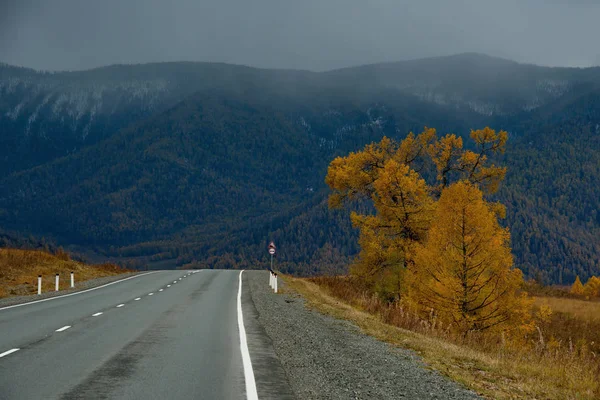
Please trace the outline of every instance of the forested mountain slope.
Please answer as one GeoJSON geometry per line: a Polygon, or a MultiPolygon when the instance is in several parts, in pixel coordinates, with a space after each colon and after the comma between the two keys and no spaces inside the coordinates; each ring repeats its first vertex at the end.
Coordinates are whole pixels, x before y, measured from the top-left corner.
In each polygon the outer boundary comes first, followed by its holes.
{"type": "Polygon", "coordinates": [[[543,68],[472,54],[368,66],[321,73],[267,70],[221,64],[175,63],[107,67],[91,71],[47,74],[2,65],[0,72],[0,226],[13,234],[44,236],[65,245],[74,244],[116,256],[144,256],[146,261],[171,260],[171,265],[187,264],[222,267],[251,266],[266,259],[263,248],[271,237],[279,243],[279,261],[286,270],[301,273],[342,271],[356,251],[356,236],[346,212],[327,210],[324,177],[331,158],[360,148],[384,135],[401,138],[410,131],[420,131],[425,125],[463,135],[485,125],[510,131],[509,149],[503,160],[510,172],[498,198],[507,204],[516,262],[528,275],[566,284],[578,274],[584,277],[600,272],[599,225],[600,194],[598,190],[600,155],[598,69],[543,68]]]}

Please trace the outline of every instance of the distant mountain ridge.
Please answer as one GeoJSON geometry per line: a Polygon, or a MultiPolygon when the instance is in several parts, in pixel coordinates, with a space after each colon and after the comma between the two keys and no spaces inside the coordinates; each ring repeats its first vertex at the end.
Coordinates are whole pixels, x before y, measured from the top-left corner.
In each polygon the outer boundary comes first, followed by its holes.
{"type": "Polygon", "coordinates": [[[0,151],[0,172],[24,169],[67,154],[79,148],[96,143],[128,125],[168,108],[197,91],[216,89],[235,91],[254,86],[267,87],[270,92],[291,94],[300,101],[309,98],[312,102],[320,91],[339,96],[374,96],[385,90],[404,93],[425,102],[453,108],[460,112],[472,112],[487,117],[508,116],[538,108],[566,95],[582,84],[598,84],[600,77],[598,69],[551,68],[517,64],[511,61],[468,53],[456,56],[360,66],[321,73],[290,70],[264,70],[236,65],[191,62],[109,66],[86,71],[46,73],[0,64],[0,126],[6,134],[0,139],[8,151],[0,151]]]}
{"type": "Polygon", "coordinates": [[[538,67],[476,54],[361,66],[320,73],[290,70],[268,70],[218,63],[165,63],[107,67],[81,72],[45,73],[0,64],[0,226],[7,230],[50,237],[63,244],[76,244],[117,256],[144,256],[146,261],[227,267],[251,266],[262,260],[262,243],[270,237],[281,243],[280,259],[287,270],[302,273],[343,270],[356,250],[356,235],[343,212],[326,210],[327,190],[323,182],[327,164],[334,157],[357,149],[385,135],[398,138],[427,126],[466,135],[470,129],[487,125],[510,132],[510,147],[506,157],[510,175],[498,198],[509,205],[508,223],[512,228],[517,263],[530,276],[542,276],[546,281],[569,282],[577,274],[587,276],[600,271],[600,244],[593,239],[600,232],[599,109],[600,68],[579,69],[538,67]]]}

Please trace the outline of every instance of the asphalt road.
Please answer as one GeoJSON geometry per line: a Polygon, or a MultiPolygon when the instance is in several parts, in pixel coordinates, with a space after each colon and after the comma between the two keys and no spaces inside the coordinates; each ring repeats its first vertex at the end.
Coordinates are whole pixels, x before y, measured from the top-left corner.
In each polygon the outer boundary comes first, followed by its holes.
{"type": "MultiPolygon", "coordinates": [[[[285,376],[268,338],[258,323],[255,310],[244,277],[249,272],[201,270],[197,271],[161,271],[138,276],[89,291],[28,304],[0,309],[0,399],[253,399],[256,394],[261,398],[292,398],[285,376]]],[[[265,273],[265,286],[269,278],[265,273]]]]}

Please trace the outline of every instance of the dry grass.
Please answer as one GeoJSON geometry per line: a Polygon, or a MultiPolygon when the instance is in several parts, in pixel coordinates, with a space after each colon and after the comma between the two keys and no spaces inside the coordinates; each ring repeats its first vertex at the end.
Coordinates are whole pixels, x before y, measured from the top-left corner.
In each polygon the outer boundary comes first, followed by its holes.
{"type": "Polygon", "coordinates": [[[535,297],[535,305],[539,306],[544,305],[549,305],[554,312],[570,314],[578,318],[589,321],[600,321],[600,302],[592,300],[592,301],[565,298],[547,297],[535,297]]]}
{"type": "Polygon", "coordinates": [[[73,271],[75,275],[75,283],[96,278],[121,274],[128,271],[122,269],[115,265],[109,264],[96,265],[92,266],[71,260],[66,252],[52,254],[41,251],[10,249],[0,249],[0,298],[4,297],[37,294],[37,276],[41,274],[43,279],[42,288],[43,292],[55,290],[55,274],[60,273],[60,289],[67,289],[70,285],[70,272],[73,271]]]}
{"type": "Polygon", "coordinates": [[[490,399],[600,399],[600,391],[598,379],[600,366],[593,356],[576,347],[569,351],[559,351],[545,347],[532,350],[509,348],[505,345],[499,345],[498,341],[484,342],[478,337],[460,343],[456,338],[442,333],[408,315],[400,309],[386,306],[342,278],[301,279],[285,276],[285,280],[291,289],[303,295],[311,306],[324,313],[356,323],[365,333],[398,346],[415,350],[429,366],[490,399]],[[411,329],[403,329],[401,325],[407,325],[411,329]]]}

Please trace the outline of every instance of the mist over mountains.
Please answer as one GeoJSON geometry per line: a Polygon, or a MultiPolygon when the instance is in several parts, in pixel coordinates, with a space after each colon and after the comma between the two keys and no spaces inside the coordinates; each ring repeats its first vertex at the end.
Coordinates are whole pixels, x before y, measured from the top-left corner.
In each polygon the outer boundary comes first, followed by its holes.
{"type": "Polygon", "coordinates": [[[557,283],[571,283],[577,273],[583,278],[600,273],[600,69],[546,68],[475,54],[462,54],[456,56],[371,65],[318,73],[303,71],[258,69],[235,65],[202,63],[172,63],[114,66],[79,72],[45,73],[0,64],[0,228],[11,237],[44,237],[63,245],[76,245],[105,255],[163,266],[253,267],[266,261],[266,241],[275,239],[279,246],[278,260],[283,270],[304,274],[343,271],[357,250],[356,236],[346,212],[327,210],[324,177],[331,158],[360,148],[386,135],[400,139],[410,131],[419,132],[426,126],[467,136],[470,130],[486,126],[510,132],[509,147],[503,160],[510,172],[497,198],[507,205],[516,265],[531,277],[557,283]]]}

